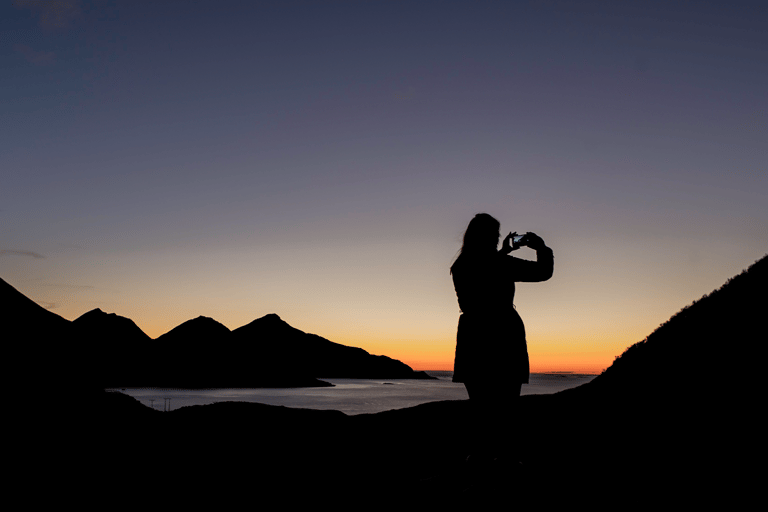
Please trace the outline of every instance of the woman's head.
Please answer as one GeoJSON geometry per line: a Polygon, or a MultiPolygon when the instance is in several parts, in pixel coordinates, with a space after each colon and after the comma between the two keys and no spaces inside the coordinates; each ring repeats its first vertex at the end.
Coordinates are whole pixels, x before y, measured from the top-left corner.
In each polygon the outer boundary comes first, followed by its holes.
{"type": "Polygon", "coordinates": [[[461,252],[463,254],[474,253],[495,252],[500,238],[500,222],[487,213],[480,213],[475,215],[469,224],[465,232],[461,252]]]}

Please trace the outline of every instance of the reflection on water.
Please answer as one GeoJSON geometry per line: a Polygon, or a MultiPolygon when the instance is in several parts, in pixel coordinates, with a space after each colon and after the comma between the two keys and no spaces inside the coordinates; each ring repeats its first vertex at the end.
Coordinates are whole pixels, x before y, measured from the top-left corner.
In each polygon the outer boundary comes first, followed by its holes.
{"type": "MultiPolygon", "coordinates": [[[[453,383],[449,372],[435,372],[436,380],[420,380],[402,379],[380,380],[346,379],[321,379],[334,385],[334,387],[311,388],[270,388],[194,390],[143,388],[139,389],[126,389],[122,391],[137,399],[142,403],[160,410],[174,410],[184,406],[204,405],[222,401],[241,401],[299,408],[339,410],[347,414],[375,413],[387,410],[409,407],[433,401],[450,400],[464,400],[468,398],[463,384],[453,383]]],[[[548,394],[578,386],[593,379],[595,375],[559,374],[531,374],[530,383],[522,387],[522,394],[548,394]]]]}

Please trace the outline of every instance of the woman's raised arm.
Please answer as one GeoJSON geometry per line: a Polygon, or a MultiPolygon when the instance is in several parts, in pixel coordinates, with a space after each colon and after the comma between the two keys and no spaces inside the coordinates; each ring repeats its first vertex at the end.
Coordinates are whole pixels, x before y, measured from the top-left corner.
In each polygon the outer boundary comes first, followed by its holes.
{"type": "Polygon", "coordinates": [[[552,277],[554,268],[553,250],[546,246],[543,240],[537,235],[533,233],[527,233],[525,238],[527,246],[535,250],[537,257],[537,261],[531,261],[509,256],[509,263],[515,282],[540,282],[548,280],[552,277]]]}

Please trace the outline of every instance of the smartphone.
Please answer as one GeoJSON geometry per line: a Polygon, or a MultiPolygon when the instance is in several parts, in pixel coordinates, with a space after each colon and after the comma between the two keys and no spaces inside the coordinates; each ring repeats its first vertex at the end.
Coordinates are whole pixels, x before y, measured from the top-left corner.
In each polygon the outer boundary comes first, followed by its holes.
{"type": "Polygon", "coordinates": [[[525,236],[526,235],[513,235],[512,240],[513,244],[518,245],[520,244],[525,236]]]}

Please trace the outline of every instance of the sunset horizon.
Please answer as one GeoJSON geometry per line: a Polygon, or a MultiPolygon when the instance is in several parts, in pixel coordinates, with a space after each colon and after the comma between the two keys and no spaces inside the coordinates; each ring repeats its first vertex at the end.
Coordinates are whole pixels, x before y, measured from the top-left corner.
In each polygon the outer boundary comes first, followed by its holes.
{"type": "MultiPolygon", "coordinates": [[[[710,5],[653,1],[634,4],[563,2],[249,2],[147,2],[77,0],[70,2],[17,1],[0,7],[2,112],[0,170],[0,276],[45,308],[71,321],[94,308],[129,318],[153,339],[190,319],[207,315],[232,330],[272,312],[299,330],[405,362],[416,369],[452,368],[460,309],[449,269],[459,253],[466,228],[475,214],[486,212],[500,221],[501,234],[535,232],[554,251],[554,274],[544,283],[517,283],[513,304],[525,324],[531,372],[598,373],[682,308],[717,287],[764,255],[768,239],[766,124],[768,112],[768,47],[765,6],[751,2],[710,5]]],[[[536,252],[523,246],[511,256],[534,261],[536,252]]]]}
{"type": "MultiPolygon", "coordinates": [[[[267,315],[276,315],[292,327],[309,334],[315,334],[335,343],[351,347],[361,348],[372,355],[386,356],[401,361],[417,371],[453,372],[453,351],[445,358],[446,350],[455,347],[455,340],[419,340],[409,339],[402,341],[390,339],[370,339],[366,342],[361,342],[359,338],[344,338],[344,328],[330,331],[342,333],[336,336],[305,329],[288,321],[275,311],[270,311],[256,316],[241,325],[224,325],[231,331],[248,324],[267,315]]],[[[647,338],[657,326],[644,335],[625,343],[624,338],[620,338],[618,344],[607,341],[603,343],[585,343],[592,350],[584,350],[578,353],[569,352],[556,348],[568,344],[547,339],[543,344],[538,340],[528,343],[532,361],[531,366],[531,373],[599,375],[606,369],[630,346],[647,338]],[[599,351],[599,347],[622,347],[619,352],[599,351]]],[[[107,314],[117,314],[131,320],[148,336],[154,340],[169,332],[180,325],[197,317],[192,317],[170,326],[154,331],[148,330],[131,318],[98,306],[73,317],[62,317],[71,322],[92,310],[97,309],[107,314]]],[[[694,298],[681,307],[688,306],[706,295],[694,298]]],[[[659,325],[678,313],[677,309],[668,315],[659,325]]],[[[221,324],[217,318],[202,314],[198,316],[210,318],[221,324]]],[[[36,303],[47,310],[45,303],[32,299],[36,303]]],[[[215,350],[216,346],[212,344],[211,349],[215,350]]]]}

